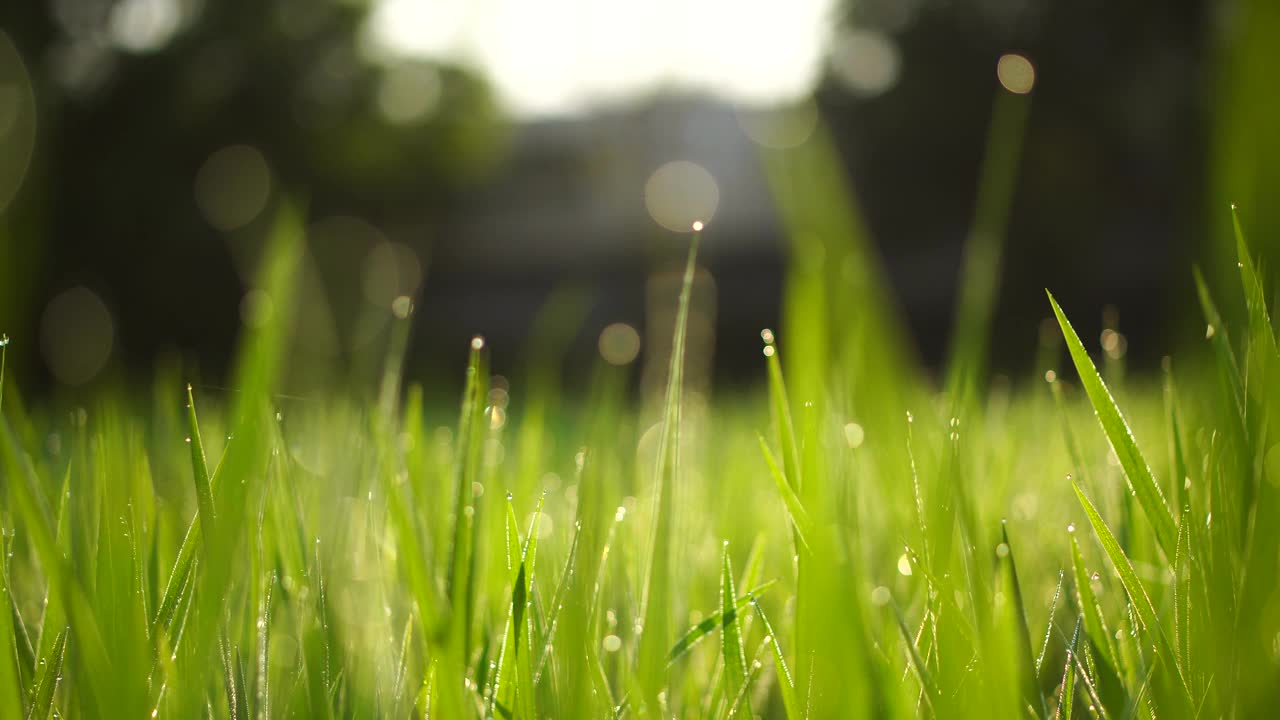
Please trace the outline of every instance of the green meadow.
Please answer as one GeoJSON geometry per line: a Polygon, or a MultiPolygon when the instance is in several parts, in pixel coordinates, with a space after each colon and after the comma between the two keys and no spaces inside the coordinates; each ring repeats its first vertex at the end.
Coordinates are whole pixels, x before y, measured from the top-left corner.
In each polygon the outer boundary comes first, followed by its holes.
{"type": "Polygon", "coordinates": [[[104,387],[83,404],[26,407],[12,379],[1,384],[0,465],[4,551],[0,643],[0,717],[786,718],[883,717],[1191,718],[1264,716],[1280,703],[1280,629],[1277,422],[1280,405],[1280,352],[1256,263],[1237,224],[1238,286],[1223,292],[1199,282],[1206,339],[1153,377],[1125,377],[1123,337],[1079,338],[1069,322],[1084,311],[1037,298],[1056,321],[1033,376],[991,386],[983,381],[990,298],[964,289],[956,312],[968,327],[939,381],[917,369],[858,233],[829,233],[822,248],[797,243],[788,279],[784,327],[762,333],[758,392],[713,399],[682,391],[688,311],[698,238],[692,235],[663,398],[646,412],[628,395],[625,369],[603,363],[570,395],[544,352],[511,382],[490,377],[483,338],[474,339],[461,397],[402,375],[409,320],[396,321],[379,387],[295,403],[276,392],[288,363],[293,267],[301,247],[301,213],[280,209],[257,282],[276,310],[244,333],[230,390],[191,390],[179,370],[157,372],[152,388],[104,387]]]}

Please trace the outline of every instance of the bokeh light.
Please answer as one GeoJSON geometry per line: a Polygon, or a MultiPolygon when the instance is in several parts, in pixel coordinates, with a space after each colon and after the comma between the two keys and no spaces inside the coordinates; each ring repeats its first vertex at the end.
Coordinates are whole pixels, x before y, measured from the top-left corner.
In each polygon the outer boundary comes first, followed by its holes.
{"type": "Polygon", "coordinates": [[[833,41],[830,53],[830,65],[834,76],[852,93],[866,97],[878,95],[892,88],[898,80],[901,62],[898,49],[891,37],[884,33],[871,30],[854,29],[839,34],[833,41]]]}
{"type": "Polygon", "coordinates": [[[604,360],[612,365],[621,366],[632,363],[638,355],[641,347],[641,339],[637,329],[625,323],[613,323],[604,328],[599,337],[598,344],[599,351],[604,360]]]}
{"type": "Polygon", "coordinates": [[[818,123],[818,113],[816,105],[810,98],[792,105],[763,108],[739,108],[737,114],[738,124],[746,135],[754,142],[761,146],[776,149],[783,149],[799,146],[810,138],[818,123]]]}
{"type": "Polygon", "coordinates": [[[0,29],[0,213],[4,210],[20,188],[27,172],[34,146],[36,131],[36,107],[29,76],[22,59],[8,35],[0,29]]]}
{"type": "Polygon", "coordinates": [[[101,370],[110,356],[115,336],[113,319],[106,305],[97,294],[83,286],[77,286],[60,293],[45,308],[40,326],[40,345],[48,369],[57,380],[68,385],[81,385],[93,379],[101,370]]]}
{"type": "Polygon", "coordinates": [[[428,119],[439,104],[441,93],[441,81],[438,70],[426,63],[404,62],[389,68],[382,78],[377,90],[377,102],[379,111],[388,122],[397,125],[410,125],[428,119]]]}
{"type": "Polygon", "coordinates": [[[682,160],[665,163],[654,172],[646,183],[644,190],[645,205],[650,215],[658,224],[671,231],[685,233],[692,232],[695,221],[709,224],[715,214],[720,198],[719,187],[714,177],[704,168],[696,163],[682,160]]]}
{"type": "Polygon", "coordinates": [[[382,307],[390,307],[396,299],[402,296],[412,296],[420,287],[422,279],[422,270],[417,255],[412,248],[402,244],[384,241],[377,244],[370,250],[364,260],[361,277],[364,296],[370,303],[382,307]]]}
{"type": "Polygon", "coordinates": [[[997,76],[1002,86],[1010,92],[1017,94],[1028,94],[1032,89],[1035,82],[1035,72],[1034,67],[1029,59],[1022,55],[1010,53],[1000,56],[997,65],[997,76]]]}
{"type": "Polygon", "coordinates": [[[272,187],[271,173],[265,157],[255,148],[245,145],[232,145],[214,152],[197,172],[194,189],[196,202],[206,220],[218,230],[229,231],[243,227],[258,217],[266,206],[272,187]]]}
{"type": "Polygon", "coordinates": [[[178,0],[123,0],[112,6],[108,23],[108,32],[113,43],[118,47],[129,52],[140,53],[152,52],[164,48],[179,29],[184,18],[184,6],[191,6],[193,2],[182,2],[178,0]]]}
{"type": "Polygon", "coordinates": [[[381,0],[370,19],[369,40],[395,52],[473,65],[489,76],[504,106],[522,116],[565,114],[665,87],[709,92],[737,102],[768,103],[797,99],[811,90],[821,72],[824,43],[834,0],[796,0],[786,3],[743,3],[732,0],[652,0],[646,3],[615,3],[592,0],[494,0],[482,4],[469,0],[381,0]]]}

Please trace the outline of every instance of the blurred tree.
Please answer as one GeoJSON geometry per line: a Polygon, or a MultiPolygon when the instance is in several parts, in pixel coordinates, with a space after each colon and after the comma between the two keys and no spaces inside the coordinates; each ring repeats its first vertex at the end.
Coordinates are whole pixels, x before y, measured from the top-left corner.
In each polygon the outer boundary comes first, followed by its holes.
{"type": "Polygon", "coordinates": [[[243,290],[228,243],[250,246],[270,213],[264,210],[281,191],[303,193],[316,210],[362,216],[385,229],[412,223],[416,235],[449,204],[452,193],[481,178],[501,151],[502,125],[488,89],[479,78],[459,68],[395,57],[374,46],[363,30],[370,3],[359,0],[30,0],[0,4],[0,27],[12,38],[32,77],[39,109],[38,139],[34,165],[16,207],[0,217],[0,264],[26,277],[24,298],[8,297],[0,307],[0,326],[23,338],[14,345],[29,359],[36,345],[33,323],[50,294],[80,282],[94,287],[115,310],[121,344],[145,365],[163,338],[206,358],[224,359],[239,322],[235,314],[243,290]]]}

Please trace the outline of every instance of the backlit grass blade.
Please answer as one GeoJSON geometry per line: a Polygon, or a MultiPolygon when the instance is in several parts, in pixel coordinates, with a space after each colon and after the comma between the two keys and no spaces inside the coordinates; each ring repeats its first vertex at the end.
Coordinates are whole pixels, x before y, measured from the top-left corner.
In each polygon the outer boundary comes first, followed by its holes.
{"type": "Polygon", "coordinates": [[[1070,644],[1066,651],[1066,657],[1058,705],[1054,715],[1055,720],[1069,720],[1072,716],[1072,710],[1074,698],[1074,680],[1076,674],[1074,668],[1074,656],[1078,642],[1083,618],[1078,616],[1070,644]]]}
{"type": "Polygon", "coordinates": [[[536,667],[533,680],[535,686],[539,684],[547,663],[551,655],[556,633],[559,623],[559,614],[565,600],[566,595],[573,581],[574,571],[581,532],[581,526],[576,524],[562,573],[553,595],[547,626],[547,630],[543,642],[543,648],[536,667]]]}
{"type": "Polygon", "coordinates": [[[673,496],[680,471],[679,452],[686,333],[700,232],[695,232],[691,242],[682,282],[674,328],[662,426],[654,470],[652,527],[649,537],[650,554],[645,572],[640,604],[643,628],[639,641],[638,680],[646,695],[646,704],[656,704],[663,684],[666,661],[663,651],[670,639],[672,564],[675,501],[673,496]]]}
{"type": "Polygon", "coordinates": [[[27,720],[44,720],[49,717],[53,705],[54,695],[62,676],[68,630],[64,628],[57,634],[49,657],[45,658],[39,673],[36,678],[35,690],[26,716],[27,720]]]}
{"type": "MultiPolygon", "coordinates": [[[[113,673],[113,665],[90,600],[57,543],[55,534],[50,532],[47,517],[37,498],[38,480],[27,456],[22,455],[6,418],[0,414],[0,465],[5,471],[14,504],[12,511],[21,520],[53,592],[59,593],[71,625],[71,631],[81,650],[75,657],[75,665],[84,684],[78,686],[78,694],[93,707],[109,707],[118,696],[117,688],[110,683],[113,673]]],[[[20,691],[10,697],[21,698],[20,691]]],[[[13,677],[16,684],[18,676],[15,670],[13,677]]]]}
{"type": "Polygon", "coordinates": [[[769,329],[761,330],[761,337],[765,343],[764,352],[768,375],[768,391],[770,400],[771,412],[778,427],[782,459],[783,474],[794,484],[794,489],[798,491],[802,487],[796,434],[778,352],[773,331],[769,329]]]}
{"type": "Polygon", "coordinates": [[[766,465],[782,499],[789,519],[804,547],[808,550],[808,542],[806,538],[810,535],[812,522],[788,480],[783,474],[763,437],[758,435],[759,444],[765,460],[766,465]]]}
{"type": "MultiPolygon", "coordinates": [[[[9,572],[0,572],[0,594],[4,601],[0,605],[0,716],[17,718],[24,716],[24,701],[26,694],[20,668],[16,633],[13,621],[15,602],[13,596],[13,589],[10,585],[9,572]]],[[[8,543],[0,540],[0,552],[8,553],[8,543]]],[[[0,562],[8,563],[3,558],[0,562]]]]}
{"type": "Polygon", "coordinates": [[[1190,480],[1182,439],[1182,430],[1177,398],[1177,390],[1174,378],[1171,359],[1166,356],[1162,362],[1163,380],[1163,395],[1165,406],[1166,429],[1169,436],[1169,459],[1173,496],[1176,500],[1181,524],[1181,518],[1189,509],[1190,500],[1188,487],[1190,480]]]}
{"type": "Polygon", "coordinates": [[[4,383],[5,369],[7,350],[10,341],[7,334],[0,333],[0,412],[3,412],[4,383]]]}
{"type": "Polygon", "coordinates": [[[732,612],[726,615],[722,610],[717,610],[687,630],[671,648],[667,654],[666,663],[670,665],[681,658],[703,639],[726,623],[726,616],[730,621],[736,619],[738,613],[747,607],[753,600],[775,584],[777,580],[771,580],[738,597],[732,612]]]}
{"type": "Polygon", "coordinates": [[[1176,554],[1176,525],[1158,485],[1146,461],[1140,451],[1128,425],[1079,338],[1051,293],[1047,293],[1067,344],[1078,374],[1103,429],[1129,481],[1129,486],[1136,497],[1154,531],[1161,550],[1169,563],[1176,554]]]}
{"type": "Polygon", "coordinates": [[[750,601],[760,619],[772,650],[780,695],[781,695],[788,720],[801,720],[802,716],[793,678],[780,645],[779,639],[760,604],[752,597],[750,601]]]}
{"type": "MultiPolygon", "coordinates": [[[[722,626],[722,655],[725,667],[726,697],[736,698],[746,685],[748,671],[739,618],[737,614],[736,599],[728,541],[725,541],[722,556],[721,591],[721,613],[726,619],[722,626]]],[[[737,708],[736,713],[732,712],[729,717],[733,720],[741,718],[750,718],[752,714],[749,701],[737,708]]]]}
{"type": "Polygon", "coordinates": [[[947,377],[945,388],[956,416],[976,400],[979,384],[986,372],[988,347],[996,300],[999,294],[1003,249],[1030,106],[1030,96],[997,89],[980,174],[974,215],[966,241],[955,306],[956,312],[947,362],[947,377]]]}
{"type": "Polygon", "coordinates": [[[1274,329],[1267,306],[1266,296],[1261,277],[1247,246],[1237,210],[1233,205],[1232,210],[1233,229],[1236,242],[1237,258],[1249,316],[1249,332],[1252,341],[1262,343],[1265,349],[1274,355],[1276,348],[1274,329]]]}
{"type": "Polygon", "coordinates": [[[911,665],[920,684],[923,695],[932,711],[937,714],[941,705],[941,694],[926,664],[919,654],[910,630],[900,609],[896,603],[891,601],[892,609],[911,665]]]}
{"type": "MultiPolygon", "coordinates": [[[[1093,504],[1074,481],[1073,488],[1104,550],[1120,577],[1121,581],[1144,628],[1156,645],[1157,654],[1171,660],[1176,656],[1163,631],[1147,591],[1127,557],[1093,504]]],[[[1187,703],[1191,702],[1190,690],[1178,667],[1179,680],[1186,695],[1187,703]]]]}
{"type": "MultiPolygon", "coordinates": [[[[1236,411],[1236,420],[1242,420],[1244,416],[1244,383],[1226,325],[1222,318],[1199,268],[1195,266],[1193,273],[1199,300],[1206,322],[1206,338],[1210,341],[1214,351],[1217,367],[1226,384],[1229,396],[1236,411]]],[[[1239,428],[1243,431],[1243,423],[1239,428]]]]}
{"type": "Polygon", "coordinates": [[[1072,428],[1066,405],[1061,381],[1057,378],[1055,373],[1047,376],[1056,408],[1060,417],[1064,441],[1072,466],[1072,472],[1087,484],[1088,478],[1088,465],[1085,461],[1077,439],[1072,428]]]}
{"type": "Polygon", "coordinates": [[[204,519],[200,525],[207,541],[216,520],[211,482],[199,428],[192,387],[189,383],[186,388],[187,398],[187,414],[189,435],[186,442],[190,445],[191,460],[199,515],[204,519]]]}
{"type": "Polygon", "coordinates": [[[1090,578],[1085,567],[1081,551],[1074,533],[1074,526],[1070,526],[1070,543],[1072,551],[1072,563],[1077,606],[1084,619],[1085,628],[1088,634],[1095,642],[1100,643],[1099,650],[1109,662],[1115,663],[1118,654],[1112,643],[1112,637],[1108,629],[1099,603],[1090,583],[1090,578]]]}
{"type": "Polygon", "coordinates": [[[1040,709],[1043,715],[1046,711],[1043,699],[1036,686],[1038,667],[1032,655],[1031,637],[1027,621],[1025,603],[1017,571],[1014,552],[1007,532],[1007,522],[1001,521],[1001,538],[1006,550],[1004,559],[1008,572],[1008,582],[1013,594],[1013,605],[1012,609],[1015,614],[1016,651],[1019,656],[1018,661],[1021,668],[1023,702],[1026,706],[1040,709]]]}

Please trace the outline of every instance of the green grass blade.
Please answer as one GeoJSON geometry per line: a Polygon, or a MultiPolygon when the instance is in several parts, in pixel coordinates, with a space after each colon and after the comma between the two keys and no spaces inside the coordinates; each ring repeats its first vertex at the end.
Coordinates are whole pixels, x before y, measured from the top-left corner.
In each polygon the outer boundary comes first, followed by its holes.
{"type": "Polygon", "coordinates": [[[544,671],[551,656],[555,637],[559,624],[559,613],[563,606],[568,591],[572,585],[577,554],[581,532],[581,526],[576,524],[562,573],[553,595],[543,646],[534,674],[533,682],[535,686],[539,684],[544,671]]]}
{"type": "Polygon", "coordinates": [[[1040,708],[1042,715],[1046,713],[1043,698],[1037,688],[1038,666],[1032,654],[1031,636],[1028,625],[1024,598],[1018,576],[1014,553],[1007,529],[1007,522],[1002,520],[1001,527],[1002,542],[1007,550],[1004,559],[1008,574],[1007,580],[1014,596],[1012,609],[1015,615],[1016,650],[1021,671],[1022,685],[1021,690],[1024,704],[1029,707],[1040,708]]]}
{"type": "Polygon", "coordinates": [[[1276,348],[1274,329],[1267,306],[1266,297],[1261,277],[1247,246],[1237,210],[1233,205],[1232,210],[1233,229],[1236,242],[1237,258],[1249,316],[1250,334],[1252,341],[1261,342],[1274,356],[1276,348]]]}
{"type": "Polygon", "coordinates": [[[1060,599],[1065,577],[1065,573],[1059,570],[1058,581],[1051,603],[1049,617],[1046,623],[1046,630],[1040,653],[1037,657],[1035,666],[1037,680],[1040,676],[1048,650],[1054,626],[1057,605],[1060,599]]]}
{"type": "Polygon", "coordinates": [[[765,343],[764,351],[768,376],[768,390],[772,415],[779,431],[783,473],[794,484],[793,489],[798,492],[802,486],[799,460],[798,445],[780,360],[775,342],[775,336],[772,330],[766,329],[761,331],[761,336],[765,343]]]}
{"type": "Polygon", "coordinates": [[[667,655],[666,661],[668,665],[673,664],[687,653],[704,638],[726,623],[726,616],[730,622],[757,597],[776,584],[777,580],[771,580],[756,587],[738,598],[732,611],[726,615],[722,610],[718,610],[688,629],[670,649],[667,655]]]}
{"type": "Polygon", "coordinates": [[[0,412],[3,412],[4,382],[7,348],[10,342],[8,334],[0,333],[0,412]]]}
{"type": "Polygon", "coordinates": [[[1193,273],[1200,304],[1207,323],[1206,336],[1210,341],[1215,353],[1216,365],[1222,375],[1237,416],[1241,423],[1240,428],[1243,432],[1244,402],[1244,383],[1226,325],[1222,318],[1199,268],[1195,266],[1193,273]]]}
{"type": "Polygon", "coordinates": [[[1076,591],[1077,606],[1084,619],[1085,628],[1089,637],[1100,643],[1099,650],[1110,663],[1117,662],[1118,654],[1112,643],[1112,638],[1097,598],[1093,591],[1080,548],[1074,533],[1074,526],[1070,526],[1071,535],[1070,540],[1072,553],[1074,584],[1076,591]]]}
{"type": "Polygon", "coordinates": [[[812,523],[800,500],[793,489],[787,478],[783,474],[763,437],[758,435],[759,444],[765,460],[766,465],[783,500],[787,515],[803,546],[808,550],[809,544],[806,538],[812,533],[812,523]]]}
{"type": "Polygon", "coordinates": [[[896,603],[891,601],[892,609],[911,665],[920,684],[923,695],[932,711],[937,714],[941,707],[941,694],[926,664],[919,654],[911,632],[900,609],[896,603]]]}
{"type": "Polygon", "coordinates": [[[1181,529],[1181,516],[1189,511],[1190,503],[1189,490],[1190,476],[1183,445],[1181,423],[1177,399],[1177,390],[1170,358],[1166,356],[1162,361],[1163,381],[1163,395],[1165,407],[1166,430],[1169,437],[1169,462],[1171,475],[1172,495],[1176,500],[1180,519],[1179,525],[1181,529]]]}
{"type": "Polygon", "coordinates": [[[1055,714],[1055,720],[1071,720],[1074,697],[1074,681],[1075,677],[1074,664],[1074,656],[1079,638],[1083,617],[1078,616],[1070,644],[1066,651],[1066,658],[1058,704],[1055,714]]]}
{"type": "Polygon", "coordinates": [[[782,697],[787,720],[801,720],[802,716],[793,677],[788,666],[778,638],[762,607],[752,596],[750,601],[757,613],[770,644],[775,665],[775,670],[780,693],[782,697]]]}
{"type": "MultiPolygon", "coordinates": [[[[736,698],[746,685],[748,670],[742,636],[740,619],[737,614],[736,599],[728,541],[725,541],[722,556],[721,591],[721,614],[727,619],[722,625],[722,655],[725,667],[726,697],[736,698]]],[[[744,703],[728,716],[734,720],[751,717],[750,703],[744,703]]]]}
{"type": "Polygon", "coordinates": [[[198,423],[192,387],[189,383],[186,388],[187,400],[187,415],[189,435],[186,442],[190,445],[191,460],[199,515],[203,518],[200,526],[206,542],[213,531],[216,519],[211,481],[198,423]]]}
{"type": "MultiPolygon", "coordinates": [[[[1160,624],[1150,597],[1129,560],[1093,504],[1074,481],[1073,488],[1104,550],[1120,577],[1121,582],[1129,596],[1141,622],[1149,636],[1153,639],[1159,656],[1172,660],[1175,655],[1160,624]]],[[[1192,702],[1190,691],[1181,670],[1175,666],[1188,703],[1192,702]]]]}
{"type": "Polygon", "coordinates": [[[1123,469],[1129,484],[1153,529],[1160,547],[1168,562],[1176,555],[1176,525],[1158,485],[1132,434],[1128,425],[1079,338],[1051,293],[1047,293],[1067,344],[1078,374],[1094,409],[1097,417],[1123,469]]]}
{"type": "MultiPolygon", "coordinates": [[[[4,601],[0,605],[0,716],[17,718],[24,716],[24,700],[26,696],[19,660],[18,643],[14,622],[13,608],[16,607],[8,571],[0,573],[0,594],[4,601]]],[[[0,542],[0,552],[8,553],[8,542],[0,542]]]]}
{"type": "Polygon", "coordinates": [[[672,575],[675,501],[673,496],[680,473],[679,448],[686,332],[700,233],[694,233],[687,258],[676,315],[661,431],[655,468],[652,526],[650,534],[650,554],[645,572],[640,604],[643,629],[639,642],[638,681],[646,696],[646,703],[657,707],[658,696],[665,682],[666,659],[663,652],[670,639],[672,575]]]}
{"type": "Polygon", "coordinates": [[[992,320],[1000,287],[1003,248],[1030,107],[1030,96],[1009,92],[1001,88],[996,91],[978,185],[975,212],[964,247],[964,255],[955,304],[956,312],[947,362],[947,378],[945,388],[955,415],[962,415],[964,409],[977,400],[977,391],[986,372],[992,320]]]}
{"type": "Polygon", "coordinates": [[[36,679],[35,690],[26,716],[26,720],[44,720],[49,717],[53,705],[54,695],[58,685],[61,680],[66,649],[67,629],[63,628],[56,636],[49,656],[45,658],[41,671],[36,679]]]}

